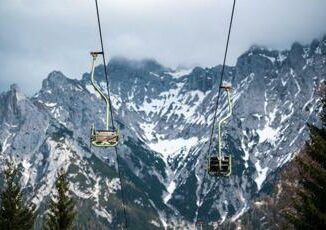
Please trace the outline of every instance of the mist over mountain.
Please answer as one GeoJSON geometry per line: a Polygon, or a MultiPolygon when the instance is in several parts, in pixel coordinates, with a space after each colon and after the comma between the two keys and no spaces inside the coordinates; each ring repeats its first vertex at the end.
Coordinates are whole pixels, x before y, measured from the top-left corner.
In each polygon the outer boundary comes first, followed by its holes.
{"type": "MultiPolygon", "coordinates": [[[[318,87],[326,77],[326,36],[322,39],[312,41],[310,45],[293,44],[290,50],[278,51],[254,46],[239,57],[235,66],[226,66],[225,79],[233,85],[232,97],[234,114],[223,128],[223,152],[233,156],[233,172],[230,177],[224,178],[206,176],[203,181],[207,163],[208,142],[213,120],[214,105],[218,92],[221,66],[206,68],[180,69],[176,71],[161,65],[153,60],[138,61],[121,58],[112,59],[108,65],[111,96],[115,121],[120,130],[121,137],[118,149],[122,171],[129,225],[134,229],[161,229],[178,227],[189,230],[197,219],[204,221],[212,226],[227,219],[236,220],[248,209],[251,200],[269,187],[264,187],[266,178],[292,159],[297,150],[301,148],[308,136],[306,122],[318,123],[319,102],[318,97],[318,87]],[[200,190],[203,185],[202,197],[200,190]]],[[[90,73],[85,73],[81,80],[70,79],[59,71],[54,71],[43,81],[41,90],[32,97],[27,97],[18,85],[12,85],[9,91],[0,94],[0,141],[1,145],[0,164],[8,157],[13,157],[20,167],[22,175],[21,181],[25,194],[36,204],[40,214],[45,210],[45,203],[53,187],[56,171],[63,166],[68,172],[72,192],[77,200],[78,214],[77,227],[82,229],[92,225],[96,229],[115,229],[123,220],[120,190],[121,186],[116,169],[116,157],[113,149],[90,147],[90,128],[93,123],[98,127],[104,127],[104,103],[90,84],[90,73]]],[[[104,65],[99,65],[94,72],[102,89],[106,90],[104,79],[104,65]]],[[[222,117],[227,110],[226,96],[222,94],[217,118],[222,117]]],[[[42,220],[39,214],[38,223],[42,220]]]]}

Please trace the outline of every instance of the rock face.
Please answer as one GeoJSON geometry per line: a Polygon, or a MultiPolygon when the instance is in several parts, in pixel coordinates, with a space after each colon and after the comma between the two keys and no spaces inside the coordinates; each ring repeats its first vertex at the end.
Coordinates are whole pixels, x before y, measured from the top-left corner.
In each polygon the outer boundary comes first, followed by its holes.
{"type": "MultiPolygon", "coordinates": [[[[136,61],[119,58],[111,60],[108,67],[115,122],[120,129],[121,141],[118,147],[118,155],[121,169],[129,223],[132,229],[157,229],[178,227],[191,228],[197,218],[211,224],[237,218],[248,208],[248,202],[263,189],[265,178],[290,160],[307,138],[306,122],[317,122],[319,107],[317,89],[326,76],[326,37],[320,41],[316,40],[306,47],[294,42],[291,50],[275,51],[254,47],[239,57],[235,67],[226,67],[225,80],[233,84],[232,98],[234,105],[234,115],[223,128],[223,152],[233,156],[233,175],[227,178],[213,178],[205,174],[209,137],[213,120],[214,106],[218,91],[221,66],[206,68],[197,67],[191,70],[173,71],[152,60],[136,61]]],[[[104,104],[91,86],[89,73],[84,74],[81,80],[73,80],[66,77],[60,72],[52,72],[43,82],[41,90],[31,98],[26,97],[14,84],[8,92],[0,93],[0,139],[1,147],[0,164],[9,156],[15,158],[22,170],[21,183],[32,201],[38,205],[40,214],[44,211],[47,198],[51,191],[57,169],[63,167],[68,170],[72,191],[78,202],[78,228],[115,229],[123,222],[121,188],[116,169],[117,160],[114,150],[89,147],[89,131],[93,123],[99,128],[104,128],[104,104]]],[[[219,119],[226,111],[226,96],[223,92],[217,114],[219,119]]],[[[97,66],[96,77],[102,88],[106,90],[103,74],[103,66],[97,66]]],[[[212,143],[216,146],[216,132],[212,143]]]]}

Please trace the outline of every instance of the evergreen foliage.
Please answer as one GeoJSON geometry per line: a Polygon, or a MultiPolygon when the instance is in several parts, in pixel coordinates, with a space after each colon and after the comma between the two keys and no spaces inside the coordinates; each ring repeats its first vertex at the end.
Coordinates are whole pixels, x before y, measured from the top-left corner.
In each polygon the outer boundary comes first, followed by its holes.
{"type": "Polygon", "coordinates": [[[326,90],[322,90],[322,109],[321,116],[322,126],[319,127],[309,124],[308,125],[310,132],[310,139],[306,144],[304,150],[296,158],[297,165],[300,173],[300,177],[298,183],[299,185],[296,191],[297,198],[294,203],[293,210],[286,213],[287,217],[294,225],[298,229],[326,229],[326,90]]]}
{"type": "Polygon", "coordinates": [[[5,230],[21,230],[32,229],[33,225],[34,225],[35,215],[34,216],[35,205],[32,204],[28,206],[23,205],[21,188],[17,177],[18,171],[15,165],[11,162],[7,160],[5,168],[3,172],[4,176],[4,188],[0,195],[0,229],[5,230]]]}
{"type": "Polygon", "coordinates": [[[49,205],[49,209],[45,215],[44,225],[44,229],[51,230],[68,230],[73,229],[74,222],[76,214],[75,207],[75,203],[73,199],[69,193],[69,184],[67,178],[67,173],[62,169],[57,173],[57,178],[55,183],[56,193],[52,197],[49,205]]]}

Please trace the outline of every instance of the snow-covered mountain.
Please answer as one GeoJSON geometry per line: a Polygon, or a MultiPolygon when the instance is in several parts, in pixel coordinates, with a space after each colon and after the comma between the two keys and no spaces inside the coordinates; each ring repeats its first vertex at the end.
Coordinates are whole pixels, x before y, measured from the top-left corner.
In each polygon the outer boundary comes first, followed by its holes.
{"type": "MultiPolygon", "coordinates": [[[[122,135],[118,150],[122,171],[128,218],[130,229],[161,229],[167,227],[191,228],[197,218],[213,225],[226,219],[236,219],[246,210],[251,199],[263,189],[266,177],[290,160],[295,152],[301,147],[307,137],[306,122],[318,122],[317,115],[319,110],[317,90],[319,85],[326,77],[326,37],[305,46],[294,43],[290,50],[278,51],[254,47],[239,57],[236,66],[227,66],[225,79],[233,84],[234,115],[224,127],[223,137],[224,143],[223,151],[233,155],[233,175],[228,178],[213,178],[205,174],[209,136],[213,119],[213,109],[218,90],[221,66],[210,68],[197,67],[190,70],[171,70],[152,60],[135,61],[122,58],[111,59],[108,67],[115,118],[122,135]]],[[[0,94],[0,138],[1,148],[0,165],[7,156],[12,156],[20,165],[22,172],[21,182],[27,194],[38,205],[40,214],[53,187],[56,171],[60,166],[68,169],[72,192],[78,201],[78,228],[115,229],[123,220],[123,216],[119,182],[116,170],[116,157],[113,149],[90,148],[89,141],[90,126],[94,123],[99,127],[104,126],[104,104],[91,86],[89,73],[84,74],[81,80],[71,80],[60,72],[54,71],[43,81],[42,88],[35,96],[29,98],[14,84],[8,92],[0,94]]],[[[103,66],[97,66],[96,77],[104,90],[103,66]]],[[[223,93],[218,113],[220,118],[226,110],[226,99],[223,93]]]]}

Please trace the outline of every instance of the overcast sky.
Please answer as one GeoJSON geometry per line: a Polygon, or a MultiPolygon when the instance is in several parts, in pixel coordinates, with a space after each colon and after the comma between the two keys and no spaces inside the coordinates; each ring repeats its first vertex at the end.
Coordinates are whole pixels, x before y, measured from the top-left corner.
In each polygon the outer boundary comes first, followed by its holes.
{"type": "MultiPolygon", "coordinates": [[[[102,19],[104,42],[107,54],[110,58],[117,55],[129,58],[154,58],[163,65],[174,68],[178,66],[190,67],[197,65],[208,67],[220,64],[222,60],[232,5],[233,0],[99,0],[100,12],[102,19]]],[[[9,89],[9,84],[18,83],[25,93],[31,95],[40,89],[42,80],[53,70],[60,70],[67,76],[71,78],[80,78],[82,73],[90,70],[90,60],[89,51],[98,49],[99,45],[95,6],[94,0],[0,0],[0,60],[1,64],[0,79],[0,92],[9,89]]],[[[304,44],[309,43],[314,38],[319,38],[326,33],[326,0],[237,0],[227,64],[234,65],[238,56],[254,44],[276,49],[288,49],[295,40],[304,44]]]]}

